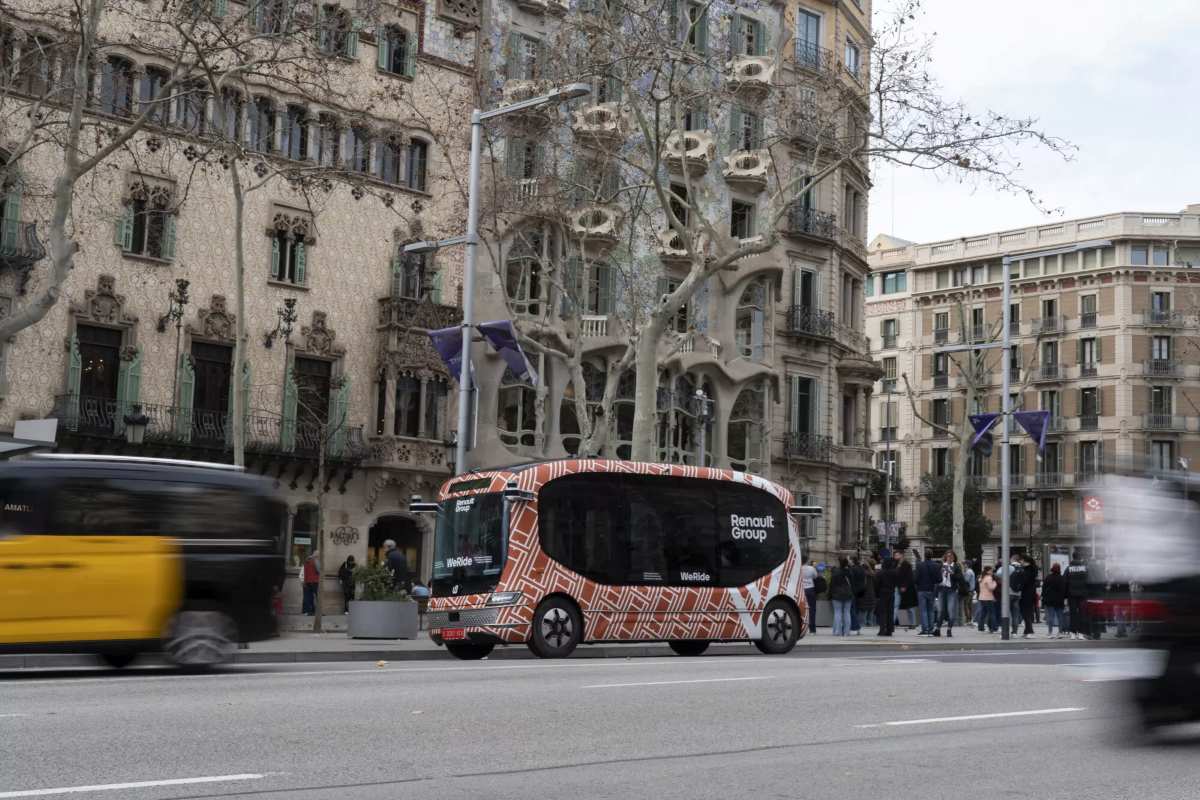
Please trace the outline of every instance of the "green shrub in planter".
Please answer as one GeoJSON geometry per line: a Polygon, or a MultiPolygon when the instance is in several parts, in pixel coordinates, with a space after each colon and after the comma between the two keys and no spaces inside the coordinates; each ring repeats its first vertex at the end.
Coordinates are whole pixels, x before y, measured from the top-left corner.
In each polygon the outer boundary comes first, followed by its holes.
{"type": "Polygon", "coordinates": [[[392,573],[385,565],[378,563],[368,565],[358,566],[353,573],[356,584],[360,589],[358,600],[365,601],[382,601],[405,602],[411,600],[407,591],[395,587],[392,573]]]}

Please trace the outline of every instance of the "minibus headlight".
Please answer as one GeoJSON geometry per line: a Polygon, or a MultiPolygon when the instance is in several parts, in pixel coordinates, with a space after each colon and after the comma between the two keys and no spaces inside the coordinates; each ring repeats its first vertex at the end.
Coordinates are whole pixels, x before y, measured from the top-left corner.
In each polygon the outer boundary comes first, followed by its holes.
{"type": "Polygon", "coordinates": [[[520,602],[523,596],[521,592],[500,592],[498,593],[492,593],[486,603],[486,605],[491,606],[512,605],[520,602]]]}

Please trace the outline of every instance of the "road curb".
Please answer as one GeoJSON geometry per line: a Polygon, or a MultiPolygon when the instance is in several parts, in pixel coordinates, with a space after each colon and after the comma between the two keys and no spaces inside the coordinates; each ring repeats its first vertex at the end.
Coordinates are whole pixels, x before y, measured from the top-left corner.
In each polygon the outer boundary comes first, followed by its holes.
{"type": "MultiPolygon", "coordinates": [[[[867,657],[877,652],[901,652],[909,656],[934,653],[1077,649],[1084,650],[1132,646],[1131,640],[1106,640],[1081,642],[1046,640],[1011,640],[961,644],[949,642],[910,644],[883,641],[857,644],[801,644],[791,655],[801,657],[856,654],[867,657]]],[[[420,650],[302,650],[271,652],[237,651],[233,663],[244,665],[383,661],[394,662],[455,660],[444,648],[420,650]]],[[[0,655],[0,671],[15,671],[31,669],[55,669],[97,666],[97,658],[86,654],[0,655]]],[[[673,652],[665,645],[582,646],[571,658],[638,658],[672,656],[673,652]]],[[[529,660],[536,657],[524,646],[498,647],[489,658],[493,660],[529,660]]],[[[742,645],[717,645],[706,656],[743,655],[757,652],[742,645]]],[[[138,660],[144,666],[163,666],[167,663],[159,655],[147,655],[138,660]]]]}

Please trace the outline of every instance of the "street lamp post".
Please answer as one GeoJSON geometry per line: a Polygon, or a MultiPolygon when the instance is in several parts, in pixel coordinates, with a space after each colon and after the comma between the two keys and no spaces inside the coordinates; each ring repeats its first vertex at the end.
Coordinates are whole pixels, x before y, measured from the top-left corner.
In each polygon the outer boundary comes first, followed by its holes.
{"type": "Polygon", "coordinates": [[[858,505],[859,512],[857,546],[856,551],[860,558],[865,534],[866,500],[868,489],[868,483],[864,480],[857,480],[852,485],[853,496],[858,505]]]}
{"type": "Polygon", "coordinates": [[[160,317],[155,328],[160,333],[166,332],[168,322],[173,321],[176,329],[175,352],[175,365],[172,395],[172,415],[179,402],[177,395],[178,387],[179,355],[181,340],[182,319],[189,301],[188,291],[190,282],[186,279],[177,278],[175,289],[169,293],[169,306],[167,312],[160,317]]]}
{"type": "Polygon", "coordinates": [[[1024,495],[1024,506],[1027,517],[1027,525],[1028,545],[1027,554],[1031,559],[1033,556],[1033,524],[1034,518],[1037,512],[1038,500],[1036,494],[1032,491],[1026,491],[1024,495]]]}
{"type": "Polygon", "coordinates": [[[559,88],[549,93],[488,111],[474,109],[471,114],[471,137],[469,169],[467,229],[465,235],[445,240],[416,242],[403,247],[405,253],[423,253],[458,244],[466,245],[466,255],[464,267],[462,334],[457,426],[458,434],[455,463],[456,475],[467,471],[467,444],[473,437],[469,435],[472,382],[470,371],[471,332],[474,327],[474,290],[478,243],[479,191],[483,123],[490,119],[552,103],[562,102],[584,96],[591,92],[591,85],[583,83],[574,83],[559,88]]]}
{"type": "Polygon", "coordinates": [[[698,389],[694,392],[697,406],[697,417],[699,424],[699,449],[698,460],[699,466],[707,466],[706,450],[707,446],[706,436],[708,423],[712,417],[713,400],[709,398],[703,389],[698,389]]]}

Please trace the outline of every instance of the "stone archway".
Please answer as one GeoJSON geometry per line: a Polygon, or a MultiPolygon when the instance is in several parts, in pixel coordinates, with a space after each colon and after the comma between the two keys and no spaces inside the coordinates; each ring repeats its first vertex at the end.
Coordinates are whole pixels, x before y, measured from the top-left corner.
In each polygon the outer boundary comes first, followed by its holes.
{"type": "Polygon", "coordinates": [[[389,539],[394,540],[407,559],[411,573],[423,582],[427,582],[429,573],[428,564],[432,558],[427,533],[423,526],[409,516],[389,513],[376,519],[369,529],[367,547],[367,559],[370,564],[384,559],[383,544],[389,539]]]}

